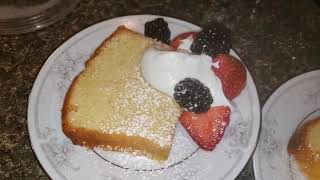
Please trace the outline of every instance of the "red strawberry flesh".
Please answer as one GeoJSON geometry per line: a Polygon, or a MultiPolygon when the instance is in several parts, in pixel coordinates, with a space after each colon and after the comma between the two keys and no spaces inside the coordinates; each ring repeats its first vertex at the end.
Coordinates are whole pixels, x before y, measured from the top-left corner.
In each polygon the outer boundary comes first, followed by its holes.
{"type": "Polygon", "coordinates": [[[197,143],[200,148],[208,151],[212,151],[220,141],[222,139],[225,129],[229,123],[230,119],[230,108],[227,106],[217,106],[215,107],[211,107],[207,112],[198,114],[192,112],[186,111],[183,112],[180,117],[179,120],[182,125],[187,131],[193,140],[197,143]]]}
{"type": "Polygon", "coordinates": [[[246,78],[247,80],[245,66],[236,58],[230,55],[224,54],[219,54],[213,59],[213,63],[218,62],[218,67],[212,65],[212,69],[214,72],[219,78],[221,80],[223,91],[226,97],[230,100],[232,100],[239,95],[244,88],[246,84],[246,78]]]}

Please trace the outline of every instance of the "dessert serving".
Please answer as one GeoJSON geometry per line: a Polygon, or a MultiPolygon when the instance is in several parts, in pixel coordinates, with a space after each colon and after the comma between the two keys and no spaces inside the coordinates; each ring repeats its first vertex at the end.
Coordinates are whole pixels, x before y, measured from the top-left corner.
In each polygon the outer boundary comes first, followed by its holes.
{"type": "Polygon", "coordinates": [[[88,147],[102,147],[103,149],[124,152],[129,152],[139,155],[143,155],[152,159],[163,161],[168,158],[176,126],[178,120],[198,146],[204,150],[212,151],[220,141],[230,120],[231,106],[230,102],[239,95],[246,85],[246,71],[244,65],[236,58],[230,55],[231,41],[230,31],[219,23],[212,24],[199,32],[191,32],[183,33],[170,40],[170,30],[167,23],[161,18],[145,23],[145,35],[140,34],[121,26],[96,49],[94,53],[86,63],[85,69],[74,79],[65,97],[62,113],[62,122],[63,132],[76,144],[88,147]]]}
{"type": "Polygon", "coordinates": [[[304,174],[308,180],[316,180],[320,179],[320,117],[311,120],[307,122],[297,129],[291,137],[287,148],[288,152],[292,158],[292,162],[297,164],[299,168],[304,174]]]}
{"type": "MultiPolygon", "coordinates": [[[[152,180],[167,179],[218,179],[233,180],[240,173],[251,156],[256,144],[260,125],[260,106],[254,82],[248,71],[233,67],[240,60],[240,68],[245,68],[236,52],[231,49],[211,56],[203,52],[193,52],[192,44],[196,43],[197,35],[202,32],[201,28],[193,24],[174,18],[149,15],[136,15],[109,19],[91,26],[73,36],[53,52],[41,69],[34,83],[28,102],[28,130],[32,148],[43,168],[52,179],[126,179],[135,180],[148,179],[152,180]],[[232,72],[246,72],[245,75],[232,76],[232,72]],[[226,95],[228,91],[237,96],[232,99],[226,95]],[[243,82],[231,89],[238,79],[243,82]],[[234,81],[229,88],[223,88],[230,81],[234,81]],[[154,32],[159,29],[160,33],[154,32]]],[[[228,34],[229,30],[220,29],[214,30],[220,36],[214,36],[210,41],[223,43],[222,34],[228,34]]],[[[202,29],[214,29],[217,24],[212,24],[202,29]]],[[[215,47],[212,42],[210,47],[215,47]]]]}

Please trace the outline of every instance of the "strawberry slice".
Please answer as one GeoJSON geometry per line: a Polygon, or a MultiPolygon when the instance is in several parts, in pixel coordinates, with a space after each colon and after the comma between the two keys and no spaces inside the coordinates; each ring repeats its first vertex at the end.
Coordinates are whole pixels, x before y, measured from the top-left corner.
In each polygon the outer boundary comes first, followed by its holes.
{"type": "Polygon", "coordinates": [[[178,49],[179,45],[183,42],[181,41],[187,38],[191,35],[194,40],[196,34],[198,33],[196,32],[184,32],[186,33],[182,33],[177,36],[172,40],[171,39],[170,46],[174,48],[174,49],[178,49]]]}
{"type": "Polygon", "coordinates": [[[213,63],[218,62],[218,66],[212,66],[212,69],[214,72],[219,78],[221,80],[223,91],[226,97],[230,100],[232,100],[239,95],[244,88],[246,84],[246,79],[247,79],[245,66],[236,58],[230,55],[226,54],[220,54],[213,58],[213,63]]]}
{"type": "Polygon", "coordinates": [[[195,112],[184,111],[179,118],[179,120],[182,125],[187,131],[193,140],[197,143],[200,148],[208,151],[212,151],[220,141],[223,137],[224,131],[230,120],[230,108],[227,106],[216,106],[210,108],[207,112],[198,114],[194,113],[195,112]]]}

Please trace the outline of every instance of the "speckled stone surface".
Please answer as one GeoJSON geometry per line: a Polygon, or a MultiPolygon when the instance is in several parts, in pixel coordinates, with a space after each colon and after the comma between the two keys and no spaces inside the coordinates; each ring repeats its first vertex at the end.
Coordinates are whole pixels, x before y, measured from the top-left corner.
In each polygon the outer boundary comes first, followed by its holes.
{"type": "MultiPolygon", "coordinates": [[[[38,73],[43,64],[52,52],[71,36],[85,28],[98,22],[119,16],[137,14],[156,14],[174,17],[191,22],[200,26],[215,20],[222,22],[233,31],[233,48],[238,52],[250,71],[255,81],[260,98],[261,107],[270,95],[276,88],[289,79],[299,74],[320,68],[320,9],[316,2],[311,0],[296,1],[290,0],[249,0],[245,1],[235,0],[188,1],[178,0],[167,0],[163,1],[155,0],[133,0],[129,2],[110,0],[103,1],[97,0],[83,0],[71,14],[55,24],[36,32],[20,35],[0,36],[0,150],[0,179],[49,179],[37,160],[30,145],[27,127],[27,110],[28,96],[38,73]]],[[[236,180],[249,180],[254,179],[251,160],[236,180]]]]}

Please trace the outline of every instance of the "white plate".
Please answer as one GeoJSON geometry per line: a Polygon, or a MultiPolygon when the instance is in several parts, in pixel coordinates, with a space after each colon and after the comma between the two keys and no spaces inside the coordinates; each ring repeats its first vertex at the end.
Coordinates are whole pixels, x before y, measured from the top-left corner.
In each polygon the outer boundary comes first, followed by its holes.
{"type": "MultiPolygon", "coordinates": [[[[183,128],[178,124],[174,141],[168,161],[160,165],[143,157],[137,157],[121,153],[105,151],[98,149],[93,150],[74,145],[63,133],[61,127],[61,110],[65,94],[74,77],[83,69],[84,63],[93,52],[96,47],[120,25],[124,25],[143,34],[145,22],[160,16],[146,15],[140,15],[116,18],[96,24],[82,31],[71,38],[58,48],[48,59],[42,68],[35,82],[29,98],[28,115],[28,128],[33,149],[43,167],[52,179],[58,179],[166,179],[170,180],[177,179],[234,179],[242,170],[254,151],[260,126],[260,107],[255,86],[249,73],[246,87],[239,97],[234,101],[239,111],[232,114],[231,122],[227,129],[224,137],[213,152],[200,151],[183,128]]],[[[182,32],[199,30],[199,27],[184,21],[171,18],[164,17],[169,24],[172,38],[182,32]]],[[[233,50],[232,55],[237,56],[233,50]]]]}
{"type": "Polygon", "coordinates": [[[253,157],[255,176],[257,180],[290,180],[301,179],[302,174],[293,168],[296,165],[289,163],[289,156],[287,152],[287,146],[290,138],[299,123],[303,120],[313,118],[316,116],[320,116],[320,70],[317,70],[300,75],[288,81],[275,91],[267,101],[262,110],[262,121],[260,137],[256,151],[253,157]]]}

